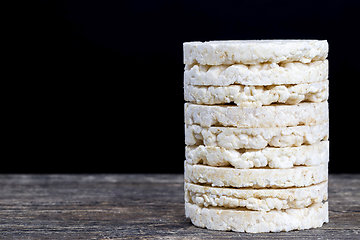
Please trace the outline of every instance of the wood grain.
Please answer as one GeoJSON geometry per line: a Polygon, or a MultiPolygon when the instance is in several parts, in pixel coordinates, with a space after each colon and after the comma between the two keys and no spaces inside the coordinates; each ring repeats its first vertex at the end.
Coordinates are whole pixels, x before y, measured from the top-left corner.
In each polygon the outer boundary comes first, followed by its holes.
{"type": "Polygon", "coordinates": [[[360,239],[360,175],[354,174],[330,175],[329,186],[330,221],[321,228],[301,231],[255,234],[214,231],[194,227],[184,215],[184,205],[183,174],[102,174],[89,175],[85,174],[69,175],[13,175],[0,175],[0,239],[231,239],[240,237],[244,239],[300,239],[360,239]]]}

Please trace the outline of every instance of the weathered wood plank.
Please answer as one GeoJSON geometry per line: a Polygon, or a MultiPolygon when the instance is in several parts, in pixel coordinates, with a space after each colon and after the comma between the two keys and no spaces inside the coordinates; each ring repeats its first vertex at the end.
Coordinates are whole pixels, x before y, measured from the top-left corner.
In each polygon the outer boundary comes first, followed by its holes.
{"type": "Polygon", "coordinates": [[[152,239],[156,238],[171,239],[227,239],[238,237],[245,239],[277,239],[281,238],[290,239],[306,238],[317,239],[360,239],[360,175],[351,174],[335,175],[330,175],[329,188],[330,222],[321,228],[302,231],[254,234],[213,231],[194,227],[184,215],[184,203],[183,176],[178,174],[130,174],[94,175],[78,174],[76,175],[0,175],[0,239],[130,239],[152,239]]]}

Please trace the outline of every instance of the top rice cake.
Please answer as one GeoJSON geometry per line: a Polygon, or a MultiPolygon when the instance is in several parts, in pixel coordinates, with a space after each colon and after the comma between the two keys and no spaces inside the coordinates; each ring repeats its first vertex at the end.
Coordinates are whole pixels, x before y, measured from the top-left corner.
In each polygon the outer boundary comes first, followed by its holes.
{"type": "Polygon", "coordinates": [[[220,41],[198,42],[187,42],[183,43],[184,55],[184,64],[218,65],[226,64],[227,65],[240,63],[245,64],[258,64],[268,62],[274,63],[285,62],[291,62],[296,61],[304,63],[308,63],[312,61],[325,60],[328,54],[328,42],[325,40],[243,40],[241,41],[220,41]]]}

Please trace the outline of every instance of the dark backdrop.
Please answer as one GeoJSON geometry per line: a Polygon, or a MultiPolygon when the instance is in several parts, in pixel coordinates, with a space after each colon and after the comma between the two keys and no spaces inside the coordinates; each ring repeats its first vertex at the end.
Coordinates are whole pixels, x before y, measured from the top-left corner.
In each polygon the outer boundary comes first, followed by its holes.
{"type": "Polygon", "coordinates": [[[189,41],[259,39],[327,39],[329,43],[330,81],[330,131],[331,149],[330,172],[360,172],[356,166],[357,162],[358,135],[357,110],[359,75],[358,59],[360,55],[358,42],[360,1],[318,1],[310,0],[294,1],[282,0],[270,1],[262,0],[240,1],[133,0],[127,1],[105,0],[100,1],[84,0],[73,0],[65,1],[46,0],[31,2],[26,15],[20,17],[20,28],[15,30],[16,69],[21,75],[15,80],[16,90],[11,102],[14,106],[13,124],[9,128],[12,133],[8,140],[11,151],[7,167],[2,172],[160,172],[183,173],[184,150],[183,99],[183,59],[182,42],[189,41]]]}

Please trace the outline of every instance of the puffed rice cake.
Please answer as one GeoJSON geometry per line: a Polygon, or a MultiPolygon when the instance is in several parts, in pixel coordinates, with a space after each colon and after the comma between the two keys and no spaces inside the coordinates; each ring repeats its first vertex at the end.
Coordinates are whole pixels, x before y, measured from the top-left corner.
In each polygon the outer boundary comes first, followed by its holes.
{"type": "Polygon", "coordinates": [[[185,138],[184,184],[185,196],[185,214],[195,226],[216,230],[257,233],[299,230],[320,227],[328,221],[328,202],[329,121],[328,98],[329,88],[328,73],[328,44],[326,40],[251,40],[249,41],[228,41],[188,42],[183,44],[184,52],[184,98],[187,102],[184,106],[185,138]]]}

